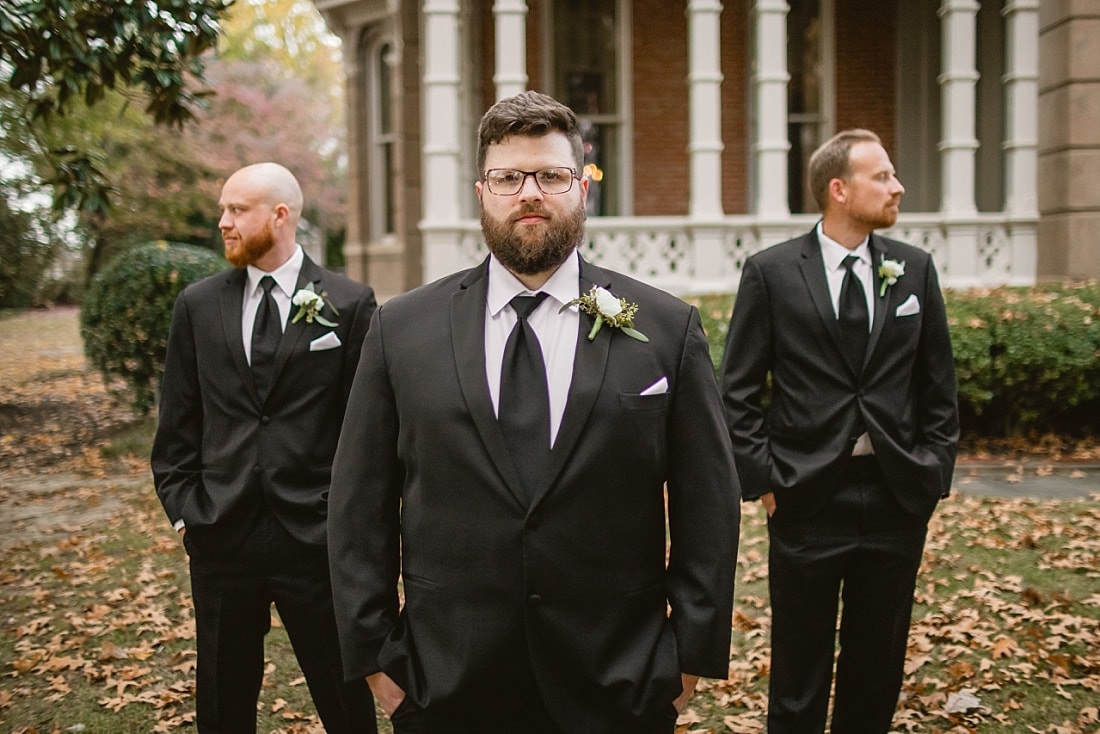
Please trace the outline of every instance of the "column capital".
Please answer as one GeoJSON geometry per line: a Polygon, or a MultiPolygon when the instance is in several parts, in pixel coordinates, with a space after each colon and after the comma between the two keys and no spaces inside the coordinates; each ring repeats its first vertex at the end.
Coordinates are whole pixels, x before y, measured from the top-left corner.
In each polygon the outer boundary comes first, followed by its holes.
{"type": "Polygon", "coordinates": [[[980,4],[972,0],[944,0],[937,12],[941,18],[953,13],[969,13],[976,14],[980,8],[980,4]]]}

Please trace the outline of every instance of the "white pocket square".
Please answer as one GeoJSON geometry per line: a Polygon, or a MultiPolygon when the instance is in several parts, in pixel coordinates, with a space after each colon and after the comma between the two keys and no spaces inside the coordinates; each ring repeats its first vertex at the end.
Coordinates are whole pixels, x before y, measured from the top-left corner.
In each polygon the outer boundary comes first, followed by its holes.
{"type": "Polygon", "coordinates": [[[920,313],[920,306],[919,301],[915,294],[910,294],[909,296],[896,310],[895,317],[901,317],[915,315],[920,313]]]}
{"type": "Polygon", "coordinates": [[[645,396],[663,394],[668,392],[668,382],[666,377],[662,376],[659,380],[648,387],[641,392],[640,395],[645,396]]]}
{"type": "Polygon", "coordinates": [[[310,341],[309,348],[310,351],[319,351],[331,349],[341,346],[342,342],[334,331],[331,331],[316,339],[310,341]]]}

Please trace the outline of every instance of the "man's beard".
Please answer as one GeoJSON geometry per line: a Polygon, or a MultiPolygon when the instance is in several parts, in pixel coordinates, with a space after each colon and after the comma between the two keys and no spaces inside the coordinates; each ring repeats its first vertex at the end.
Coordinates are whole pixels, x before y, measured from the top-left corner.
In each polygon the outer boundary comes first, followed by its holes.
{"type": "Polygon", "coordinates": [[[894,226],[898,218],[898,214],[897,210],[888,207],[883,209],[863,212],[852,212],[852,218],[858,223],[871,230],[879,230],[888,229],[894,226]]]}
{"type": "Polygon", "coordinates": [[[274,247],[275,243],[273,229],[269,223],[262,232],[252,237],[240,236],[234,246],[225,245],[225,258],[234,266],[240,268],[253,264],[274,247]]]}
{"type": "MultiPolygon", "coordinates": [[[[543,224],[532,228],[525,233],[517,231],[515,221],[494,219],[483,208],[481,212],[481,222],[484,239],[489,249],[502,265],[517,275],[534,275],[556,270],[583,240],[585,224],[585,206],[581,201],[574,209],[551,219],[544,220],[543,224]]],[[[526,206],[513,214],[513,219],[528,213],[546,213],[540,206],[526,206]]]]}

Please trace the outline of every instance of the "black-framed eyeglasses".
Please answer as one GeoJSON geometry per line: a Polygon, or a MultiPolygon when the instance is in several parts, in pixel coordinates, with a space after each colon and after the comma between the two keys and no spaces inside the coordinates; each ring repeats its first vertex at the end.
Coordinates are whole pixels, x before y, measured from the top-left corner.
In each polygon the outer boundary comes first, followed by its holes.
{"type": "Polygon", "coordinates": [[[574,179],[580,178],[575,169],[568,167],[550,167],[532,171],[525,171],[514,169],[490,169],[485,171],[484,180],[490,192],[496,195],[509,196],[519,194],[528,176],[532,176],[541,192],[547,195],[557,195],[566,193],[571,189],[574,179]]]}

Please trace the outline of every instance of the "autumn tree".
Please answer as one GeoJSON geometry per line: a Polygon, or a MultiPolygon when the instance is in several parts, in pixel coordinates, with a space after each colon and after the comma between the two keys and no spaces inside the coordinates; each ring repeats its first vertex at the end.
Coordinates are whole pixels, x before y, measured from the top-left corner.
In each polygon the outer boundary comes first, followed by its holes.
{"type": "MultiPolygon", "coordinates": [[[[99,0],[11,0],[0,4],[0,73],[22,104],[21,114],[29,121],[27,131],[33,134],[43,131],[52,119],[70,114],[78,101],[91,108],[115,90],[140,105],[155,122],[177,127],[192,118],[204,91],[198,91],[194,80],[202,80],[206,52],[214,47],[219,33],[218,22],[233,0],[149,0],[145,2],[103,2],[99,0]]],[[[53,186],[55,207],[101,212],[109,205],[111,186],[92,154],[74,145],[51,145],[33,135],[38,144],[37,156],[51,168],[46,181],[53,186]]]]}

